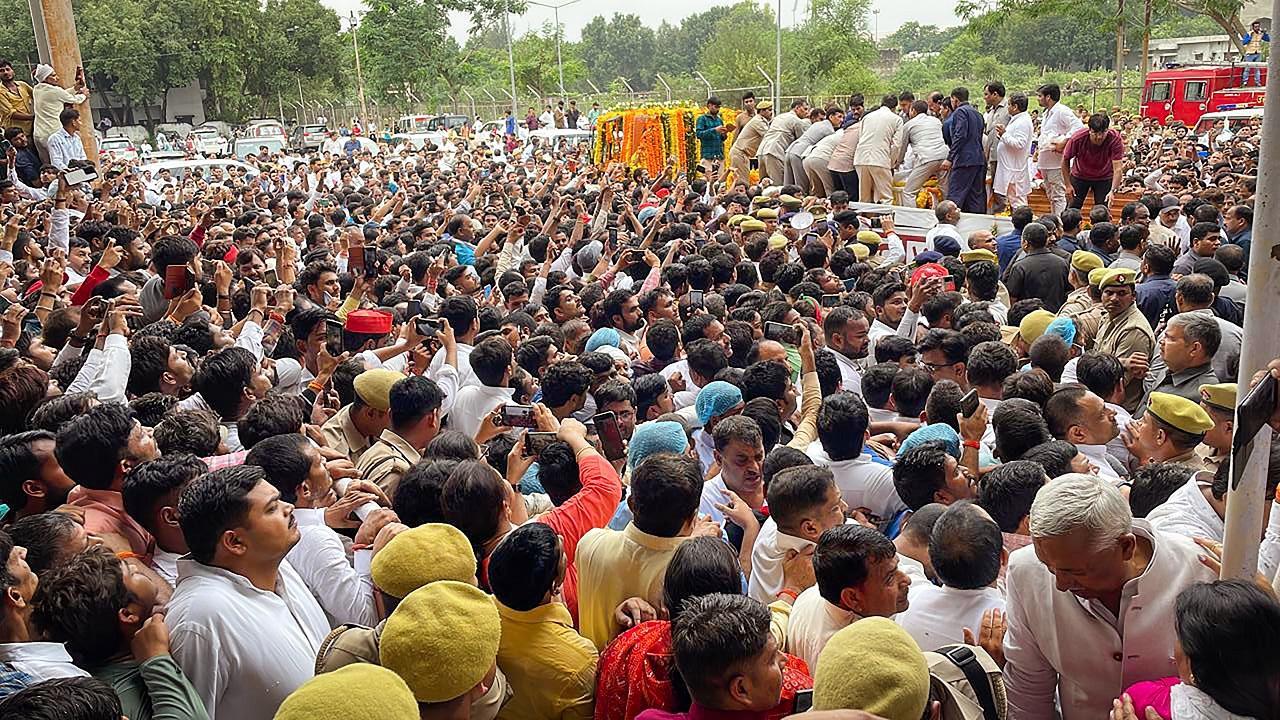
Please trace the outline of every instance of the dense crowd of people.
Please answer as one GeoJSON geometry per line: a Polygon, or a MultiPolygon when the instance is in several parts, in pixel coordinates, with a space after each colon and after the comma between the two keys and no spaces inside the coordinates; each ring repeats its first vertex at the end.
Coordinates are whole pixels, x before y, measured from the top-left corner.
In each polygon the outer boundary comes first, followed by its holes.
{"type": "MultiPolygon", "coordinates": [[[[738,718],[1099,720],[1276,718],[1280,712],[1280,606],[1269,584],[1280,563],[1280,514],[1268,511],[1256,582],[1218,581],[1236,399],[1267,376],[1239,376],[1258,133],[1242,130],[1202,156],[1181,129],[1102,114],[1058,119],[1057,87],[1041,88],[1039,166],[1050,185],[1049,144],[1065,157],[1052,213],[1035,216],[1013,184],[996,183],[1014,230],[959,232],[962,210],[988,210],[985,177],[1008,178],[1003,138],[1034,137],[1024,94],[1007,99],[1012,120],[987,126],[962,89],[915,102],[888,96],[874,112],[795,105],[762,133],[763,182],[738,171],[743,137],[772,111],[756,105],[724,168],[707,142],[705,166],[686,172],[592,166],[583,149],[471,137],[425,147],[250,157],[251,171],[156,172],[104,160],[86,183],[50,166],[0,182],[0,503],[0,719],[340,719],[738,718]],[[948,195],[922,245],[900,237],[891,215],[851,204],[851,180],[863,198],[880,199],[902,135],[921,172],[912,183],[948,172],[948,195]],[[823,176],[772,134],[783,123],[834,152],[823,176]],[[1101,203],[1083,217],[1078,200],[1132,185],[1142,196],[1114,212],[1101,203]],[[1076,172],[1105,155],[1120,164],[1105,180],[1076,172]]],[[[1280,483],[1280,446],[1272,445],[1266,493],[1280,483]]],[[[1003,106],[1004,87],[989,84],[988,105],[1003,106]]]]}

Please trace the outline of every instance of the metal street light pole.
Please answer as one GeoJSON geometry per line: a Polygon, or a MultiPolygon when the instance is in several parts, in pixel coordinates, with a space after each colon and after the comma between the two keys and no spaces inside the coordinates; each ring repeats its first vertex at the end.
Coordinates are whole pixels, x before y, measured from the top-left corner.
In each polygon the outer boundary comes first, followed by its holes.
{"type": "Polygon", "coordinates": [[[368,125],[369,119],[364,89],[361,67],[356,18],[356,14],[353,10],[350,14],[350,28],[352,36],[358,87],[358,94],[364,123],[368,125]]]}
{"type": "Polygon", "coordinates": [[[775,97],[772,99],[775,107],[775,112],[780,112],[781,104],[782,60],[782,0],[778,0],[777,6],[776,29],[775,84],[775,97]]]}
{"type": "MultiPolygon", "coordinates": [[[[299,102],[305,111],[305,99],[303,94],[302,85],[300,77],[297,78],[297,83],[299,95],[299,102]]],[[[303,121],[305,123],[305,117],[303,121]]]]}
{"type": "Polygon", "coordinates": [[[510,92],[512,104],[512,112],[513,116],[518,116],[517,105],[516,85],[512,39],[509,13],[509,0],[504,0],[504,23],[506,31],[506,37],[509,63],[510,83],[511,88],[510,92]]]}
{"type": "Polygon", "coordinates": [[[582,0],[571,0],[555,5],[530,0],[526,0],[527,4],[553,9],[556,29],[557,60],[559,80],[559,88],[562,98],[566,93],[564,83],[562,58],[561,51],[562,31],[559,19],[559,10],[563,8],[581,1],[582,0]]]}
{"type": "Polygon", "coordinates": [[[873,33],[873,37],[874,43],[878,45],[879,38],[878,27],[878,17],[880,13],[879,9],[873,9],[872,13],[874,18],[873,33]]]}

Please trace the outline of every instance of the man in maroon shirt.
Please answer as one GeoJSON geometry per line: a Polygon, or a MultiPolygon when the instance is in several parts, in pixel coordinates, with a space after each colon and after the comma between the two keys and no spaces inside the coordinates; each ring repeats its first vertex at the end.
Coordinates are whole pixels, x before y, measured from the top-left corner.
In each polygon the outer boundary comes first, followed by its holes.
{"type": "Polygon", "coordinates": [[[1095,205],[1109,205],[1115,190],[1119,185],[1123,173],[1124,145],[1119,131],[1110,128],[1110,118],[1102,113],[1095,113],[1089,119],[1086,127],[1075,132],[1068,141],[1063,151],[1062,162],[1063,177],[1070,177],[1071,190],[1070,207],[1078,209],[1082,207],[1086,194],[1093,191],[1095,205]]]}

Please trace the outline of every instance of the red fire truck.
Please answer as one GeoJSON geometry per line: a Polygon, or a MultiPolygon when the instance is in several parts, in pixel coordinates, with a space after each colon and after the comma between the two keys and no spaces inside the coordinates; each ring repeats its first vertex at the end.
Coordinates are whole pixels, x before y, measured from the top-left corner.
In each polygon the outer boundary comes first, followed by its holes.
{"type": "Polygon", "coordinates": [[[1259,68],[1262,75],[1261,85],[1242,87],[1243,73],[1251,64],[1234,63],[1217,65],[1187,65],[1171,64],[1148,73],[1141,101],[1141,117],[1154,119],[1164,125],[1170,117],[1191,128],[1204,113],[1220,111],[1263,107],[1267,72],[1265,65],[1259,68]]]}

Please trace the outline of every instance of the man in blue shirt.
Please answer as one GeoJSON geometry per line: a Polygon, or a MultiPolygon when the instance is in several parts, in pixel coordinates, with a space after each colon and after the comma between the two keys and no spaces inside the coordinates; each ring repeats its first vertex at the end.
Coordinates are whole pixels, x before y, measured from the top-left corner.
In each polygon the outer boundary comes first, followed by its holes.
{"type": "Polygon", "coordinates": [[[982,145],[985,129],[984,120],[980,113],[968,103],[969,91],[964,86],[954,88],[951,95],[954,109],[948,119],[950,123],[944,127],[944,139],[950,147],[948,158],[941,164],[941,170],[949,172],[947,187],[947,199],[955,202],[962,212],[985,213],[987,209],[985,182],[985,162],[982,145]]]}
{"type": "Polygon", "coordinates": [[[1142,271],[1144,280],[1135,287],[1136,304],[1152,328],[1157,327],[1166,308],[1173,307],[1173,313],[1177,312],[1174,300],[1176,289],[1176,282],[1172,279],[1171,274],[1176,257],[1172,249],[1163,245],[1152,245],[1144,253],[1142,271]]]}
{"type": "Polygon", "coordinates": [[[516,136],[516,122],[511,110],[508,109],[505,113],[505,118],[504,135],[509,136],[516,136]]]}
{"type": "Polygon", "coordinates": [[[1239,246],[1244,250],[1245,258],[1245,265],[1247,269],[1252,236],[1253,209],[1245,205],[1236,205],[1227,209],[1223,215],[1223,221],[1226,237],[1226,242],[1239,246]]]}
{"type": "Polygon", "coordinates": [[[1013,226],[1013,230],[996,238],[997,252],[1001,276],[1003,276],[1010,263],[1014,260],[1021,246],[1023,228],[1034,220],[1034,211],[1028,206],[1024,205],[1014,208],[1010,216],[1010,220],[1013,226]]]}
{"type": "Polygon", "coordinates": [[[707,112],[696,120],[696,135],[700,142],[700,158],[704,161],[702,165],[709,167],[724,160],[724,140],[730,129],[724,125],[724,121],[719,114],[721,103],[718,97],[713,96],[707,99],[707,112]]]}

